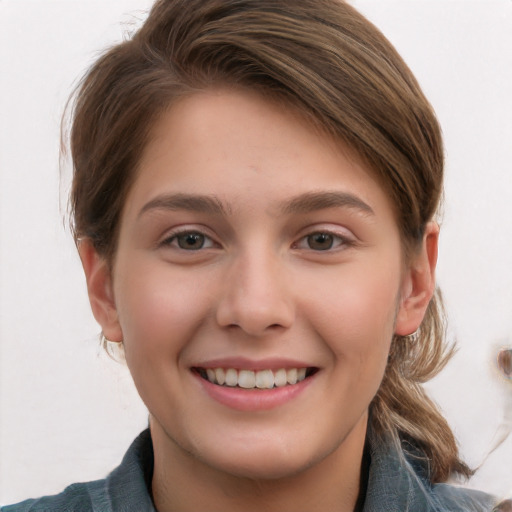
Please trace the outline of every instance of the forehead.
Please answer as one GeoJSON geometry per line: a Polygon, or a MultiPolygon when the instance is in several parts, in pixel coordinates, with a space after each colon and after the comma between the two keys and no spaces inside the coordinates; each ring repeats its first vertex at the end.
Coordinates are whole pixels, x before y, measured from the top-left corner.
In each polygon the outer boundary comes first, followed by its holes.
{"type": "Polygon", "coordinates": [[[155,124],[139,165],[136,180],[127,201],[132,202],[150,198],[165,191],[172,193],[231,195],[230,202],[237,196],[244,197],[249,190],[253,202],[264,201],[272,197],[282,200],[291,194],[344,189],[357,193],[364,202],[378,200],[377,208],[389,206],[385,193],[375,179],[368,166],[339,140],[325,133],[295,108],[263,98],[255,92],[225,89],[219,89],[194,94],[180,99],[161,115],[155,124]]]}

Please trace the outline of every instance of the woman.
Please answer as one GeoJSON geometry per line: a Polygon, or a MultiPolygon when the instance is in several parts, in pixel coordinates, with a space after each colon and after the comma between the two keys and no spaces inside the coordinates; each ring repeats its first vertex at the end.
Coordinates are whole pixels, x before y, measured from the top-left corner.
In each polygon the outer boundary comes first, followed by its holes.
{"type": "Polygon", "coordinates": [[[386,39],[352,7],[336,1],[235,1],[174,0],[157,2],[144,25],[131,39],[113,48],[93,66],[77,92],[70,145],[75,169],[72,196],[74,230],[87,281],[91,307],[106,340],[123,345],[128,367],[150,414],[150,428],[133,443],[122,464],[105,480],[72,486],[58,496],[27,502],[4,510],[245,510],[491,510],[491,497],[445,485],[450,476],[472,474],[459,457],[452,431],[420,385],[444,365],[442,312],[434,287],[439,229],[434,219],[442,188],[443,160],[439,124],[413,76],[386,39]]]}

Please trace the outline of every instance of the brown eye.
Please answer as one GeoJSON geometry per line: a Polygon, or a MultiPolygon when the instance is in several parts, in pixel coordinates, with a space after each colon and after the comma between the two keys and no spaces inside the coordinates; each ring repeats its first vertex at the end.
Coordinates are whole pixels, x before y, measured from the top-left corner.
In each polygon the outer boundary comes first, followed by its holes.
{"type": "Polygon", "coordinates": [[[205,245],[205,235],[195,232],[190,232],[174,236],[178,246],[182,249],[187,250],[197,250],[202,249],[205,245]]]}
{"type": "Polygon", "coordinates": [[[324,231],[317,231],[303,237],[295,243],[293,247],[296,249],[318,252],[330,252],[336,250],[340,250],[347,249],[355,245],[355,242],[350,234],[346,235],[343,233],[338,234],[334,232],[324,231]]]}
{"type": "Polygon", "coordinates": [[[183,230],[171,234],[158,245],[162,248],[192,252],[219,247],[214,240],[209,236],[200,231],[188,230],[183,230]]]}
{"type": "Polygon", "coordinates": [[[315,233],[308,236],[307,239],[307,244],[309,248],[313,250],[318,251],[328,250],[332,248],[334,244],[334,238],[335,238],[332,234],[326,233],[315,233]]]}

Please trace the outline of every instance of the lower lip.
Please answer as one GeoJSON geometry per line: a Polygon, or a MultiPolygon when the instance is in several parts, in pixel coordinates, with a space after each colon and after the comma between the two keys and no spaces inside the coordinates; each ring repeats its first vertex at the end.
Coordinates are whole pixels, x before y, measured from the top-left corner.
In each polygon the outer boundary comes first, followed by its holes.
{"type": "Polygon", "coordinates": [[[316,375],[310,376],[294,385],[288,385],[281,387],[277,387],[270,389],[245,389],[237,387],[230,387],[217,385],[210,382],[195,373],[194,374],[208,395],[218,402],[230,408],[242,411],[259,411],[272,409],[285,404],[293,400],[307,388],[316,375]]]}

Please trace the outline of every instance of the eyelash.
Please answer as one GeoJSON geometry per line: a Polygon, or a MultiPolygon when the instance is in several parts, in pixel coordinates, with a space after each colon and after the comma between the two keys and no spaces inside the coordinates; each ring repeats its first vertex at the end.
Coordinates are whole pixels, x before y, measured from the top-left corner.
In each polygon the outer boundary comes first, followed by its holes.
{"type": "Polygon", "coordinates": [[[317,230],[319,231],[314,231],[300,238],[298,242],[293,245],[294,248],[310,250],[316,253],[325,252],[332,252],[338,250],[342,250],[351,247],[355,245],[355,241],[348,237],[329,230],[317,230]],[[313,249],[311,246],[307,247],[301,247],[301,244],[311,242],[312,237],[321,237],[319,236],[331,238],[332,244],[324,249],[313,249]]]}
{"type": "Polygon", "coordinates": [[[163,240],[158,246],[165,247],[172,247],[179,250],[191,252],[195,252],[199,251],[203,249],[209,249],[214,247],[217,245],[212,238],[200,230],[196,229],[185,229],[181,230],[178,230],[172,233],[163,240]],[[188,248],[188,249],[179,246],[179,238],[187,236],[191,237],[194,236],[202,237],[203,241],[209,241],[209,246],[204,248],[204,242],[201,247],[195,248],[188,248]]]}
{"type": "MultiPolygon", "coordinates": [[[[351,247],[355,245],[355,241],[348,237],[329,230],[317,230],[302,236],[297,242],[292,245],[292,249],[303,249],[310,250],[314,252],[331,252],[336,250],[340,250],[351,247]],[[311,243],[312,237],[325,237],[332,242],[328,247],[315,249],[310,246],[306,247],[301,246],[305,243],[311,243]]],[[[201,250],[214,248],[219,246],[212,238],[200,230],[194,229],[184,229],[173,232],[162,241],[158,246],[167,247],[173,247],[176,249],[189,252],[197,252],[201,250]],[[191,237],[198,237],[202,238],[202,243],[200,247],[194,248],[187,248],[179,246],[179,239],[186,236],[191,237]],[[205,243],[208,245],[206,248],[205,243]]]]}

